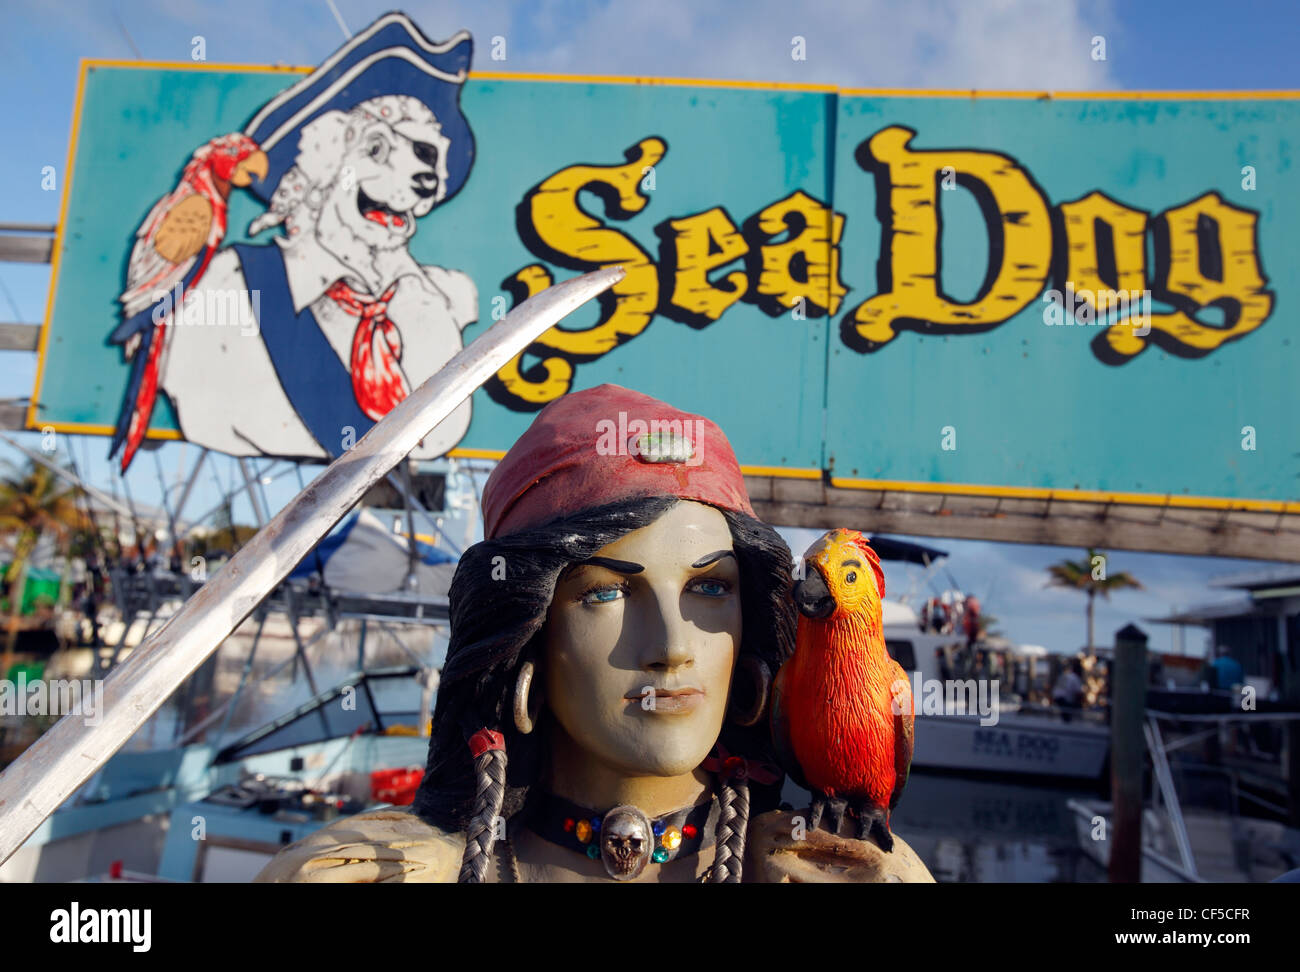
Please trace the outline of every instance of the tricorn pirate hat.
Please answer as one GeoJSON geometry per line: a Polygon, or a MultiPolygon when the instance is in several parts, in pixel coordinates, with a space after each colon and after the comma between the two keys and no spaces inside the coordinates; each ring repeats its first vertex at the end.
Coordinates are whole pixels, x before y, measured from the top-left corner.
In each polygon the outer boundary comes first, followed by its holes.
{"type": "Polygon", "coordinates": [[[403,13],[388,13],[354,37],[305,78],[264,105],[243,130],[268,155],[268,174],[248,188],[268,204],[283,175],[293,166],[299,150],[300,129],[326,111],[347,111],[368,100],[387,95],[406,95],[418,99],[434,114],[450,144],[446,161],[448,176],[444,201],[450,198],[464,183],[472,165],[474,150],[473,135],[460,107],[461,88],[468,74],[473,45],[469,32],[461,31],[442,44],[432,43],[403,13]]]}

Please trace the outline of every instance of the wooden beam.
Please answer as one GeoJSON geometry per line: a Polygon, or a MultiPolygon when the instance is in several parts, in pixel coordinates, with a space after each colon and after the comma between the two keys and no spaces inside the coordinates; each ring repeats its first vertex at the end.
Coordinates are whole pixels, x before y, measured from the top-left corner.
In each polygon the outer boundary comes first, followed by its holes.
{"type": "Polygon", "coordinates": [[[11,430],[23,430],[25,427],[27,408],[26,402],[0,401],[0,429],[11,430]]]}
{"type": "Polygon", "coordinates": [[[1300,514],[1075,501],[1067,499],[1001,497],[836,488],[823,481],[777,477],[745,477],[753,507],[762,520],[781,526],[827,529],[842,526],[872,532],[948,538],[1203,555],[1300,562],[1300,514]]]}
{"type": "Polygon", "coordinates": [[[44,236],[14,235],[0,234],[0,262],[45,263],[50,263],[53,249],[53,238],[44,236]]]}
{"type": "Polygon", "coordinates": [[[40,329],[41,325],[37,324],[0,322],[0,351],[18,351],[35,352],[38,348],[40,329]]]}

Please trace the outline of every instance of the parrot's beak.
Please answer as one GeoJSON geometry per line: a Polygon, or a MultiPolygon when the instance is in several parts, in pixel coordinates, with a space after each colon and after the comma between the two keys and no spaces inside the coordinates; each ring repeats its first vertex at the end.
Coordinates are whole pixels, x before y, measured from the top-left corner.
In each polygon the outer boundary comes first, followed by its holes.
{"type": "Polygon", "coordinates": [[[797,607],[801,614],[811,619],[825,619],[835,610],[835,602],[819,570],[805,563],[806,570],[804,578],[796,582],[793,589],[793,596],[797,607]]]}
{"type": "Polygon", "coordinates": [[[265,179],[269,169],[269,161],[265,153],[259,150],[254,152],[236,166],[231,179],[232,184],[239,187],[244,187],[250,185],[254,174],[259,181],[265,179]]]}

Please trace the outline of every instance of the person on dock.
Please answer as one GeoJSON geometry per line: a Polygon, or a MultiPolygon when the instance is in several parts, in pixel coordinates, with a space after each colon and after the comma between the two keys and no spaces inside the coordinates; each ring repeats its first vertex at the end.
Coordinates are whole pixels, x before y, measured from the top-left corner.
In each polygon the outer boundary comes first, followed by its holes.
{"type": "Polygon", "coordinates": [[[1218,645],[1216,652],[1216,657],[1208,666],[1208,681],[1211,688],[1223,691],[1231,691],[1245,682],[1244,670],[1241,664],[1232,656],[1230,648],[1225,645],[1218,645]]]}
{"type": "Polygon", "coordinates": [[[1084,692],[1082,662],[1075,657],[1061,672],[1053,688],[1053,703],[1060,709],[1062,720],[1068,723],[1073,716],[1081,711],[1084,692]]]}

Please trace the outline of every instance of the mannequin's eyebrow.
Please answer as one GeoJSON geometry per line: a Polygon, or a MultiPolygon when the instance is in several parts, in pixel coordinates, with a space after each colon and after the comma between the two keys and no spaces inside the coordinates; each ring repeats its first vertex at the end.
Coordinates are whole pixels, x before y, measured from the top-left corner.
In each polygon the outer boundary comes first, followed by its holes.
{"type": "Polygon", "coordinates": [[[604,567],[616,572],[626,574],[636,574],[644,571],[644,566],[636,563],[597,556],[593,556],[575,565],[580,566],[591,565],[604,567]]]}
{"type": "Polygon", "coordinates": [[[690,565],[693,568],[702,568],[707,567],[725,557],[729,556],[735,559],[735,555],[733,550],[727,549],[716,551],[705,556],[690,565]]]}

